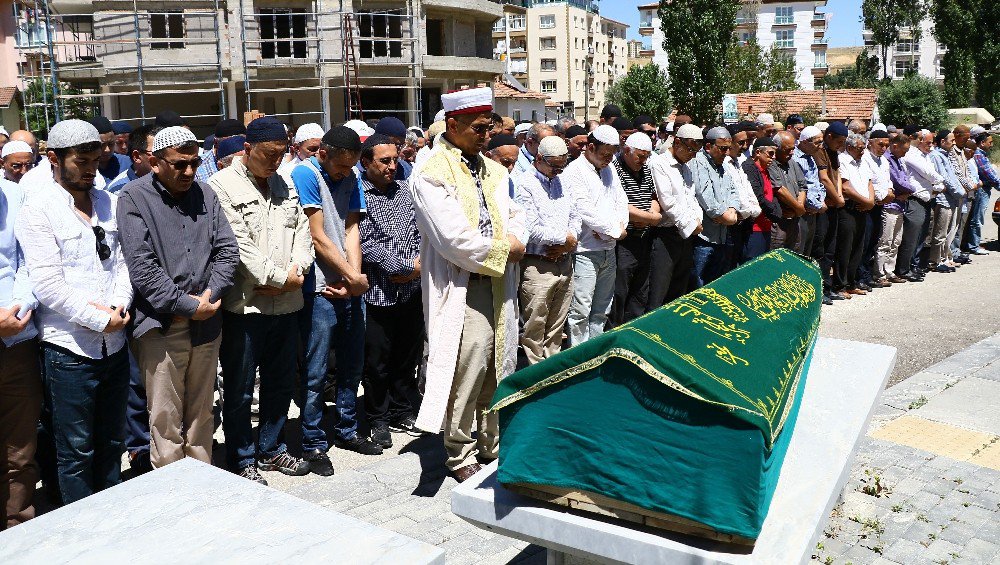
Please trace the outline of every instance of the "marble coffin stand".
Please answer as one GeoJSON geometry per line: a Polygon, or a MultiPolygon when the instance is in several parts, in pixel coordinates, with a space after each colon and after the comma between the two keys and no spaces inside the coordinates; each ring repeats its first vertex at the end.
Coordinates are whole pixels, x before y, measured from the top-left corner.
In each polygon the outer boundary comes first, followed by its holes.
{"type": "Polygon", "coordinates": [[[579,512],[574,512],[508,491],[496,481],[496,462],[452,490],[452,512],[477,526],[548,548],[548,563],[561,564],[567,553],[606,563],[653,564],[679,563],[690,564],[766,564],[807,563],[829,515],[849,477],[850,464],[871,417],[878,398],[895,364],[895,348],[858,342],[821,338],[816,345],[799,415],[768,514],[756,544],[752,549],[643,527],[579,512]]]}
{"type": "Polygon", "coordinates": [[[317,563],[388,564],[408,563],[444,564],[444,550],[324,508],[252,482],[215,467],[187,458],[69,505],[0,533],[0,563],[13,564],[206,563],[218,564],[289,563],[300,562],[317,563]]]}

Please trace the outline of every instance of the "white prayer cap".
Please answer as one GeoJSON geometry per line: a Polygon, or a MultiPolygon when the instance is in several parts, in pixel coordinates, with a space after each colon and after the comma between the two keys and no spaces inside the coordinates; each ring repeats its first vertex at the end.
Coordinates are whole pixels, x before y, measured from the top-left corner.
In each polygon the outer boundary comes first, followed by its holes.
{"type": "Polygon", "coordinates": [[[637,150],[648,151],[652,151],[652,142],[650,138],[646,133],[637,132],[630,135],[626,140],[626,146],[637,150]]]}
{"type": "Polygon", "coordinates": [[[775,125],[775,120],[772,114],[768,113],[762,113],[757,116],[756,122],[761,125],[775,125]]]}
{"type": "Polygon", "coordinates": [[[974,138],[982,134],[986,133],[986,129],[978,125],[974,125],[970,130],[970,137],[974,138]]]}
{"type": "Polygon", "coordinates": [[[560,137],[556,135],[551,135],[542,139],[538,148],[538,154],[544,157],[556,157],[565,155],[569,152],[567,146],[564,140],[560,137]]]}
{"type": "Polygon", "coordinates": [[[407,131],[413,132],[418,137],[424,137],[425,133],[423,129],[420,127],[416,126],[412,126],[407,128],[407,131]]]}
{"type": "Polygon", "coordinates": [[[430,125],[427,131],[427,135],[431,140],[435,139],[438,135],[442,134],[446,129],[446,125],[444,121],[438,120],[440,121],[436,121],[430,125]]]}
{"type": "Polygon", "coordinates": [[[61,149],[70,148],[89,143],[95,142],[100,143],[101,139],[97,129],[91,123],[78,119],[69,119],[56,123],[49,132],[48,139],[45,146],[49,149],[61,149]]]}
{"type": "Polygon", "coordinates": [[[445,111],[442,109],[435,114],[434,118],[434,122],[444,121],[446,116],[445,115],[445,111]]]}
{"type": "Polygon", "coordinates": [[[727,128],[721,126],[717,126],[708,130],[706,136],[706,140],[711,141],[722,139],[730,139],[732,137],[727,128]]]}
{"type": "Polygon", "coordinates": [[[442,102],[446,116],[451,116],[465,114],[477,114],[485,112],[491,112],[493,109],[493,92],[491,88],[487,87],[477,87],[449,92],[442,95],[442,102]]]}
{"type": "Polygon", "coordinates": [[[553,119],[554,120],[549,120],[545,122],[547,124],[545,125],[553,126],[557,125],[558,121],[553,119]]]}
{"type": "Polygon", "coordinates": [[[606,124],[601,124],[592,132],[593,138],[602,143],[609,145],[620,145],[620,133],[613,127],[606,124]]]}
{"type": "Polygon", "coordinates": [[[800,132],[799,139],[811,139],[817,136],[822,135],[822,131],[818,127],[814,126],[807,126],[800,132]]]}
{"type": "Polygon", "coordinates": [[[886,126],[882,123],[876,123],[873,127],[872,125],[871,131],[887,131],[887,130],[886,126]]]}
{"type": "Polygon", "coordinates": [[[375,134],[374,129],[369,126],[364,122],[360,120],[351,120],[342,125],[353,130],[361,137],[367,137],[375,134]]]}
{"type": "Polygon", "coordinates": [[[0,157],[5,158],[9,155],[17,153],[33,153],[32,149],[26,142],[18,140],[7,142],[3,147],[2,152],[0,152],[0,157]]]}
{"type": "Polygon", "coordinates": [[[532,128],[532,124],[527,122],[519,124],[515,127],[514,134],[516,136],[521,134],[525,134],[532,128]]]}
{"type": "Polygon", "coordinates": [[[820,121],[813,125],[817,128],[822,132],[826,132],[824,131],[829,127],[829,123],[824,121],[820,121]]]}
{"type": "Polygon", "coordinates": [[[294,143],[302,143],[310,139],[320,139],[324,136],[325,132],[322,127],[322,126],[317,123],[306,123],[299,127],[296,131],[294,139],[294,143]]]}
{"type": "Polygon", "coordinates": [[[704,140],[702,129],[693,124],[682,124],[675,135],[677,138],[697,140],[704,140]]]}
{"type": "Polygon", "coordinates": [[[189,142],[193,142],[197,143],[197,139],[193,133],[186,128],[179,126],[172,126],[163,129],[154,136],[153,145],[151,151],[155,153],[164,149],[172,147],[176,147],[189,142]]]}
{"type": "Polygon", "coordinates": [[[0,126],[0,134],[1,134],[8,137],[9,139],[9,134],[5,128],[4,126],[0,126]]]}

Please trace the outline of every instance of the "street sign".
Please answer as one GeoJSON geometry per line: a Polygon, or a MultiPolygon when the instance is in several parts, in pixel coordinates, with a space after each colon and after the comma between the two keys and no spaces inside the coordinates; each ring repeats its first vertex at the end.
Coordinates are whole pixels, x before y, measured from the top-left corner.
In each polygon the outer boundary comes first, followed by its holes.
{"type": "Polygon", "coordinates": [[[722,105],[723,119],[725,123],[735,123],[738,121],[737,100],[735,95],[729,94],[724,95],[722,105]]]}

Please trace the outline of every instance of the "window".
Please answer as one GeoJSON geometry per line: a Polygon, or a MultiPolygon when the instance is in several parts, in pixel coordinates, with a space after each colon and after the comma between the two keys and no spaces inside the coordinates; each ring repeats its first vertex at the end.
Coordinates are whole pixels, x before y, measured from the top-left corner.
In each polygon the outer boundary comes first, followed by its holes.
{"type": "Polygon", "coordinates": [[[793,30],[778,30],[775,34],[775,46],[778,48],[794,48],[794,34],[793,30]]]}
{"type": "Polygon", "coordinates": [[[372,13],[361,11],[356,16],[359,34],[362,39],[359,42],[359,57],[363,59],[377,57],[387,57],[397,58],[402,56],[402,41],[385,40],[390,39],[402,38],[402,13],[395,11],[372,13]],[[367,40],[363,38],[378,38],[382,40],[367,40]]]}
{"type": "Polygon", "coordinates": [[[540,49],[545,50],[549,50],[556,49],[556,37],[544,37],[540,39],[540,49]]]}
{"type": "MultiPolygon", "coordinates": [[[[156,39],[162,38],[169,39],[180,39],[184,38],[184,27],[183,14],[180,12],[171,12],[167,13],[158,13],[150,14],[150,37],[156,39]]],[[[151,42],[151,49],[184,49],[184,41],[171,41],[169,42],[151,42]]]]}
{"type": "Polygon", "coordinates": [[[794,22],[793,11],[791,6],[780,6],[775,8],[775,24],[791,24],[794,22]]]}
{"type": "Polygon", "coordinates": [[[579,38],[574,38],[574,48],[579,48],[579,38]]]}
{"type": "Polygon", "coordinates": [[[554,93],[556,90],[556,80],[542,80],[541,83],[541,93],[554,93]]]}
{"type": "Polygon", "coordinates": [[[914,41],[911,39],[901,39],[897,42],[895,51],[898,53],[908,54],[914,52],[915,48],[914,41]]]}
{"type": "Polygon", "coordinates": [[[894,67],[894,78],[903,78],[908,73],[916,68],[916,64],[912,61],[908,60],[896,60],[894,67]]]}
{"type": "Polygon", "coordinates": [[[427,51],[427,55],[434,56],[441,56],[445,55],[444,50],[443,32],[444,26],[444,21],[437,19],[427,19],[426,30],[427,42],[426,47],[427,51]]]}
{"type": "Polygon", "coordinates": [[[266,9],[262,8],[259,15],[261,46],[261,57],[265,59],[286,58],[307,58],[307,52],[306,41],[289,41],[289,39],[306,38],[306,22],[305,9],[301,8],[284,9],[280,8],[274,8],[266,9]]]}
{"type": "Polygon", "coordinates": [[[549,14],[551,15],[539,15],[539,27],[542,29],[550,29],[555,27],[555,15],[549,14]]]}
{"type": "Polygon", "coordinates": [[[643,11],[641,16],[640,23],[639,22],[640,27],[652,27],[653,15],[652,11],[643,11]]]}
{"type": "Polygon", "coordinates": [[[540,59],[541,71],[557,71],[556,64],[556,59],[540,59]]]}
{"type": "Polygon", "coordinates": [[[826,51],[815,51],[814,54],[814,67],[823,68],[827,67],[826,51]]]}
{"type": "Polygon", "coordinates": [[[520,110],[514,110],[513,113],[512,118],[515,123],[521,121],[521,114],[520,110]]]}
{"type": "Polygon", "coordinates": [[[526,16],[522,14],[516,15],[510,15],[510,29],[514,31],[526,30],[526,16]]]}

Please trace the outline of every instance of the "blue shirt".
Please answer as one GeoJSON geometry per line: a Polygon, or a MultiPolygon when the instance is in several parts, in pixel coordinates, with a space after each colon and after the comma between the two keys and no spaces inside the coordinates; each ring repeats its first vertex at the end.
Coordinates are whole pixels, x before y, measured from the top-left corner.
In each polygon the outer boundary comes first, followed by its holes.
{"type": "Polygon", "coordinates": [[[826,189],[822,184],[818,176],[818,167],[814,159],[809,155],[796,148],[793,154],[793,158],[800,166],[804,173],[807,186],[805,205],[807,209],[814,210],[821,210],[824,204],[826,193],[826,189]]]}
{"type": "Polygon", "coordinates": [[[513,174],[518,175],[532,172],[534,169],[533,165],[534,157],[530,155],[526,148],[522,146],[519,151],[513,174]]]}
{"type": "MultiPolygon", "coordinates": [[[[0,180],[0,254],[0,307],[7,308],[17,303],[21,306],[17,317],[21,318],[38,307],[38,301],[33,295],[22,251],[14,232],[16,219],[24,199],[24,193],[19,185],[6,180],[0,180]]],[[[3,342],[7,347],[36,337],[38,333],[33,321],[21,332],[14,336],[3,338],[3,342]]]]}
{"type": "Polygon", "coordinates": [[[544,255],[548,246],[565,244],[569,232],[578,238],[582,227],[582,220],[578,212],[575,199],[564,190],[559,176],[551,179],[534,169],[534,174],[529,173],[519,176],[516,191],[515,202],[522,207],[525,213],[525,220],[528,237],[526,244],[526,253],[536,255],[544,255]]]}
{"type": "MultiPolygon", "coordinates": [[[[293,169],[291,174],[295,187],[299,194],[300,202],[303,208],[322,208],[322,197],[320,193],[320,188],[314,173],[309,169],[300,165],[293,169]]],[[[348,210],[352,212],[363,212],[366,208],[365,199],[359,176],[348,176],[338,181],[334,181],[322,167],[315,156],[308,159],[315,168],[320,171],[322,177],[331,193],[335,193],[346,182],[353,182],[354,187],[350,195],[348,210]]]]}
{"type": "Polygon", "coordinates": [[[214,150],[207,151],[202,157],[203,161],[196,172],[195,180],[203,183],[207,183],[210,177],[219,171],[217,163],[216,154],[214,150]]]}
{"type": "Polygon", "coordinates": [[[133,169],[131,167],[125,171],[107,184],[106,188],[104,189],[111,193],[116,193],[122,189],[127,184],[138,177],[133,169]]]}
{"type": "Polygon", "coordinates": [[[111,157],[108,162],[104,167],[99,167],[98,171],[105,179],[109,183],[126,170],[131,168],[131,159],[124,155],[112,153],[111,157]]]}

